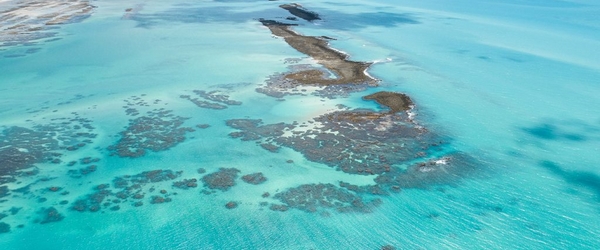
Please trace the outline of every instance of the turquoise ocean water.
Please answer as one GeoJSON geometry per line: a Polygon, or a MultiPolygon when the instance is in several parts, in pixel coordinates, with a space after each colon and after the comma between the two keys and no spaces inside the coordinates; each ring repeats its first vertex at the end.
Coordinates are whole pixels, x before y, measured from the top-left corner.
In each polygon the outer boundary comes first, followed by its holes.
{"type": "Polygon", "coordinates": [[[376,62],[367,72],[381,81],[378,87],[334,99],[312,96],[285,96],[285,102],[254,91],[273,73],[287,71],[292,58],[308,64],[315,62],[292,48],[258,22],[259,18],[282,20],[291,14],[278,7],[282,1],[130,1],[96,0],[93,14],[81,22],[63,25],[57,30],[60,40],[0,49],[0,130],[15,126],[27,128],[59,123],[76,115],[91,121],[95,138],[76,151],[62,151],[61,163],[35,163],[36,175],[23,174],[5,185],[10,192],[0,204],[1,222],[10,226],[10,231],[0,234],[0,249],[379,249],[386,244],[402,249],[600,249],[600,60],[600,3],[588,0],[558,1],[510,0],[404,1],[318,1],[300,2],[306,9],[319,13],[322,19],[312,22],[300,21],[293,29],[302,34],[336,38],[329,45],[347,53],[352,60],[376,62]],[[370,213],[309,213],[295,209],[284,212],[272,211],[259,203],[274,199],[260,197],[265,192],[275,193],[304,184],[349,182],[358,185],[374,184],[373,176],[350,175],[308,160],[301,153],[285,147],[272,154],[254,143],[227,136],[235,130],[225,124],[225,120],[241,118],[262,119],[264,124],[302,122],[336,109],[340,103],[351,108],[380,109],[375,103],[361,100],[361,96],[383,90],[406,93],[415,101],[415,119],[423,126],[447,139],[446,152],[460,152],[473,158],[476,170],[453,182],[403,190],[395,194],[379,197],[383,203],[370,213]],[[241,175],[261,171],[269,180],[258,186],[239,181],[229,191],[201,194],[201,187],[184,191],[172,188],[172,181],[152,183],[143,188],[167,189],[173,201],[160,204],[149,204],[150,190],[140,208],[123,202],[117,211],[80,212],[70,209],[75,201],[92,193],[99,184],[112,183],[113,178],[157,169],[182,171],[181,178],[201,178],[198,167],[210,173],[222,168],[239,168],[241,175]],[[165,151],[149,152],[141,158],[122,158],[110,155],[109,146],[114,144],[132,117],[126,114],[124,100],[148,103],[136,106],[140,113],[165,107],[177,116],[188,117],[183,126],[211,125],[185,134],[186,140],[165,151]],[[193,90],[217,90],[242,103],[218,110],[199,108],[180,95],[193,95],[193,90]],[[85,157],[98,158],[96,171],[83,176],[72,173],[83,165],[67,166],[85,157]],[[51,206],[63,217],[59,222],[40,223],[51,206]],[[239,203],[236,209],[224,208],[229,200],[239,203]],[[135,8],[135,13],[125,19],[126,8],[135,8]],[[40,48],[35,52],[20,56],[27,48],[40,48]],[[62,188],[58,193],[47,190],[54,186],[62,188]]]}

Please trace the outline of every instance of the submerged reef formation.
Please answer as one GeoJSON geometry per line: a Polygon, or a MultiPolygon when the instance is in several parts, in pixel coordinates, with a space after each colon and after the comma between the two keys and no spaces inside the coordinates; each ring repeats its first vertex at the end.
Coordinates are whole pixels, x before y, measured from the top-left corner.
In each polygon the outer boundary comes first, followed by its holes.
{"type": "Polygon", "coordinates": [[[148,149],[156,152],[166,150],[177,145],[185,140],[185,133],[195,131],[189,127],[181,127],[187,118],[174,115],[172,111],[162,108],[153,110],[147,112],[146,116],[142,116],[135,119],[131,120],[125,131],[120,132],[121,139],[116,144],[109,147],[108,149],[115,154],[121,157],[137,158],[145,155],[148,149]]]}
{"type": "Polygon", "coordinates": [[[397,168],[393,168],[389,171],[379,175],[373,180],[377,183],[376,185],[387,189],[393,192],[397,192],[401,189],[415,188],[426,189],[435,185],[447,185],[456,183],[477,170],[476,161],[468,155],[458,152],[450,153],[438,158],[433,158],[410,165],[405,169],[397,168]]]}
{"type": "MultiPolygon", "coordinates": [[[[407,94],[385,91],[381,91],[362,97],[366,101],[375,101],[382,107],[381,111],[366,109],[342,109],[323,114],[305,122],[263,124],[261,119],[227,119],[227,125],[237,130],[230,133],[230,137],[254,142],[270,152],[277,153],[281,147],[287,147],[303,154],[308,160],[324,164],[348,174],[367,175],[374,176],[374,184],[361,186],[340,181],[339,186],[329,183],[305,184],[277,193],[272,197],[284,204],[271,204],[270,209],[276,211],[286,211],[293,208],[308,212],[315,212],[327,209],[333,209],[339,212],[369,212],[380,204],[381,200],[362,201],[367,196],[397,193],[406,188],[422,188],[455,182],[466,175],[475,168],[471,158],[456,152],[445,152],[445,139],[414,121],[415,104],[407,94]]],[[[377,86],[378,80],[373,78],[366,72],[372,63],[351,61],[346,54],[329,47],[329,37],[304,36],[291,29],[296,25],[273,20],[258,19],[274,35],[281,38],[294,49],[313,58],[322,68],[306,65],[292,65],[289,72],[273,75],[256,91],[279,99],[287,95],[303,95],[310,90],[313,95],[329,98],[343,96],[377,86]]],[[[285,4],[279,6],[297,17],[310,21],[321,19],[318,14],[307,10],[296,4],[285,4]]]]}
{"type": "MultiPolygon", "coordinates": [[[[278,193],[272,197],[284,203],[286,207],[294,208],[308,212],[323,212],[324,209],[334,209],[339,212],[351,212],[368,213],[381,204],[381,199],[376,199],[366,202],[359,196],[348,191],[335,186],[332,184],[323,184],[309,184],[301,185],[295,188],[291,188],[283,192],[278,193]]],[[[276,205],[271,207],[271,209],[281,211],[281,205],[276,205]]]]}
{"type": "MultiPolygon", "coordinates": [[[[414,119],[415,103],[407,94],[381,90],[363,97],[363,101],[376,101],[382,110],[364,109],[350,109],[340,106],[338,110],[329,110],[304,121],[265,124],[258,118],[228,119],[225,124],[233,129],[228,136],[244,141],[251,141],[271,153],[277,153],[284,147],[300,153],[309,161],[323,164],[343,173],[373,178],[372,184],[362,185],[335,180],[330,183],[302,183],[285,189],[263,184],[269,179],[256,169],[242,174],[237,168],[220,168],[213,166],[194,166],[194,172],[184,176],[182,171],[159,169],[118,176],[93,186],[87,176],[97,171],[100,160],[96,155],[66,155],[84,148],[90,148],[96,135],[90,121],[76,115],[74,119],[61,118],[45,125],[2,127],[0,135],[0,199],[19,197],[31,200],[42,208],[34,210],[35,223],[45,224],[62,220],[72,212],[112,212],[141,207],[148,204],[164,204],[175,200],[178,191],[211,194],[220,199],[219,208],[232,209],[252,203],[236,201],[224,193],[234,188],[239,177],[245,184],[241,185],[261,196],[260,208],[283,212],[293,209],[328,216],[330,212],[345,213],[370,213],[382,203],[382,196],[398,193],[405,189],[418,188],[426,189],[436,185],[453,184],[477,168],[470,157],[459,152],[449,152],[443,137],[423,127],[414,119]],[[73,186],[66,183],[50,181],[57,176],[44,176],[33,183],[22,183],[12,191],[6,183],[15,181],[19,177],[35,176],[49,164],[65,165],[66,180],[80,182],[88,191],[75,197],[68,196],[73,186]]],[[[373,78],[366,72],[372,63],[348,60],[348,55],[328,46],[332,38],[301,35],[293,30],[294,25],[272,20],[261,19],[262,24],[296,50],[314,59],[319,65],[292,65],[289,72],[272,75],[257,91],[278,98],[288,95],[300,95],[311,94],[328,98],[343,96],[377,86],[378,80],[373,78]]],[[[189,118],[175,115],[172,110],[154,107],[162,100],[147,101],[143,95],[126,98],[123,108],[130,121],[108,149],[112,155],[128,158],[142,157],[149,151],[165,151],[182,143],[194,128],[183,126],[189,118]]],[[[178,96],[202,108],[223,109],[243,104],[230,98],[231,89],[211,86],[220,90],[194,90],[188,95],[178,96]]],[[[309,21],[319,20],[321,17],[297,4],[286,4],[279,6],[297,17],[309,21]]],[[[10,211],[1,206],[0,220],[18,212],[20,207],[10,211]]],[[[0,233],[11,231],[11,225],[0,221],[0,233]]],[[[285,166],[291,168],[301,164],[287,159],[285,166]]],[[[209,129],[209,124],[197,124],[198,129],[209,129]]],[[[43,107],[35,112],[45,112],[49,107],[43,107]]],[[[136,9],[128,9],[127,13],[135,14],[136,9]]]]}
{"type": "MultiPolygon", "coordinates": [[[[270,77],[265,86],[257,88],[256,91],[270,96],[280,98],[286,95],[298,94],[296,88],[304,86],[313,86],[322,88],[314,94],[331,98],[337,96],[346,94],[350,92],[362,91],[368,87],[377,85],[377,80],[368,75],[366,71],[372,64],[365,62],[360,62],[349,60],[347,55],[340,51],[329,47],[329,38],[323,37],[306,36],[298,33],[291,29],[296,24],[288,24],[273,20],[258,19],[260,22],[270,30],[273,35],[283,38],[285,42],[298,51],[311,57],[324,68],[318,68],[308,65],[301,65],[301,67],[284,74],[276,74],[270,77]]],[[[306,11],[298,5],[290,4],[281,7],[287,9],[292,13],[302,18],[313,20],[318,18],[318,14],[306,11]]]]}
{"type": "Polygon", "coordinates": [[[347,173],[367,175],[378,174],[390,171],[393,164],[400,164],[427,156],[427,151],[439,146],[440,138],[436,135],[409,120],[409,115],[403,112],[412,101],[405,95],[396,93],[385,92],[384,94],[375,94],[367,96],[376,100],[391,107],[389,112],[378,112],[370,110],[344,110],[328,113],[315,118],[307,124],[300,126],[282,123],[262,125],[261,120],[253,119],[235,119],[226,121],[228,126],[241,130],[230,133],[231,137],[246,140],[258,140],[262,147],[268,149],[272,147],[288,147],[300,152],[309,160],[325,164],[347,173]]]}
{"type": "Polygon", "coordinates": [[[198,97],[193,97],[189,95],[181,95],[180,98],[189,100],[197,106],[203,108],[220,110],[218,109],[226,109],[230,105],[241,105],[241,102],[229,99],[229,96],[221,93],[221,92],[216,90],[208,92],[203,90],[194,90],[193,93],[198,97]]]}
{"type": "Polygon", "coordinates": [[[23,0],[19,1],[9,0],[0,5],[0,46],[29,45],[35,44],[36,41],[47,38],[51,38],[57,35],[56,29],[56,25],[77,22],[89,17],[94,7],[88,0],[55,0],[45,1],[23,0]]]}
{"type": "Polygon", "coordinates": [[[295,126],[290,124],[280,123],[274,124],[262,125],[262,120],[258,119],[233,119],[225,121],[228,126],[242,130],[241,132],[233,132],[228,135],[234,138],[240,138],[244,141],[257,140],[266,137],[276,137],[284,135],[284,130],[294,128],[295,126]]]}
{"type": "Polygon", "coordinates": [[[62,157],[69,152],[77,150],[91,143],[96,136],[94,132],[94,128],[91,124],[91,120],[81,117],[76,113],[71,114],[75,117],[65,118],[53,118],[48,124],[34,124],[29,128],[17,126],[13,126],[5,128],[0,132],[0,185],[14,181],[17,176],[30,176],[37,174],[36,164],[58,164],[62,163],[62,157]]]}
{"type": "MultiPolygon", "coordinates": [[[[92,212],[96,212],[106,208],[115,211],[120,209],[119,205],[128,201],[132,207],[138,207],[143,205],[142,199],[146,198],[146,193],[151,193],[155,191],[154,187],[145,188],[147,185],[174,180],[181,176],[181,172],[175,172],[171,170],[167,170],[157,169],[159,170],[146,171],[133,175],[128,175],[116,177],[112,180],[112,184],[113,190],[109,184],[102,184],[98,185],[94,188],[94,192],[81,199],[75,201],[71,207],[72,210],[82,212],[87,211],[92,212]]],[[[148,200],[152,204],[162,203],[171,201],[170,196],[166,190],[161,190],[160,195],[154,195],[148,200]]]]}
{"type": "Polygon", "coordinates": [[[51,151],[58,149],[59,142],[45,132],[35,131],[31,129],[20,127],[12,127],[4,129],[0,135],[0,184],[14,180],[14,175],[20,170],[32,167],[36,163],[41,163],[51,156],[51,151]]]}
{"type": "Polygon", "coordinates": [[[9,224],[2,222],[0,222],[0,234],[5,233],[7,233],[11,231],[11,226],[9,224]]]}
{"type": "Polygon", "coordinates": [[[43,224],[54,222],[57,222],[63,220],[65,217],[61,214],[59,213],[57,209],[53,207],[48,207],[50,208],[42,209],[40,212],[42,216],[40,223],[43,224]]]}
{"type": "Polygon", "coordinates": [[[216,172],[205,175],[202,179],[204,186],[210,189],[217,189],[223,191],[228,191],[231,187],[235,186],[235,180],[237,176],[240,171],[234,168],[221,168],[216,172]]]}
{"type": "Polygon", "coordinates": [[[242,180],[247,183],[256,185],[264,183],[267,179],[268,178],[264,177],[263,173],[259,172],[257,173],[255,173],[242,176],[242,180]]]}

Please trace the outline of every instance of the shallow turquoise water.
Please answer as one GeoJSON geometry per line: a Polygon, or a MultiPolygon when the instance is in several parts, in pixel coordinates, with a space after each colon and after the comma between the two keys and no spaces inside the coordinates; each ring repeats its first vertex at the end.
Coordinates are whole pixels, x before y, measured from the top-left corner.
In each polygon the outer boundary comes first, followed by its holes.
{"type": "MultiPolygon", "coordinates": [[[[273,35],[255,19],[288,16],[274,1],[171,2],[145,1],[138,15],[131,20],[121,19],[125,10],[143,2],[97,1],[94,14],[83,22],[61,26],[59,36],[63,39],[38,45],[41,51],[21,57],[1,57],[19,52],[22,47],[10,47],[0,53],[0,126],[29,126],[49,123],[51,118],[70,117],[73,111],[92,121],[98,135],[90,145],[62,157],[63,164],[38,163],[39,174],[6,184],[11,191],[32,183],[29,194],[12,192],[0,206],[0,213],[19,206],[20,211],[1,220],[11,226],[11,232],[0,234],[1,249],[164,249],[376,249],[389,244],[401,249],[597,249],[600,245],[600,156],[599,78],[600,25],[597,15],[600,5],[591,1],[460,1],[452,3],[433,1],[354,1],[350,4],[331,1],[302,2],[307,9],[320,13],[323,20],[312,23],[304,22],[294,30],[307,35],[324,35],[336,38],[330,46],[348,53],[353,60],[376,61],[368,73],[381,80],[380,87],[332,100],[311,96],[287,96],[283,102],[254,91],[270,74],[287,71],[286,58],[307,58],[273,35]],[[305,121],[344,104],[352,108],[377,108],[376,104],[359,100],[362,95],[383,90],[407,93],[416,103],[417,121],[451,141],[445,150],[462,152],[476,159],[478,170],[454,183],[407,190],[382,198],[383,204],[371,213],[336,213],[326,216],[292,209],[282,213],[260,206],[262,192],[274,193],[300,184],[350,182],[354,184],[373,184],[373,177],[342,174],[325,165],[306,160],[301,153],[285,148],[275,155],[252,143],[228,137],[232,129],[223,121],[236,118],[262,119],[266,123],[305,121]],[[79,213],[57,203],[61,200],[74,201],[91,193],[96,184],[109,183],[116,177],[156,169],[182,170],[185,178],[198,177],[199,166],[211,172],[221,167],[235,167],[244,173],[263,172],[270,180],[256,187],[239,181],[231,190],[204,196],[198,189],[178,191],[172,202],[135,207],[124,204],[116,212],[79,213]],[[110,156],[106,148],[118,139],[117,135],[128,123],[122,100],[142,95],[151,108],[167,108],[186,118],[185,126],[206,123],[212,127],[187,134],[187,139],[173,148],[134,159],[110,156]],[[179,97],[196,89],[224,91],[243,104],[222,110],[202,109],[179,97]],[[97,171],[81,178],[70,178],[64,163],[88,156],[100,158],[97,171]],[[65,218],[58,222],[38,224],[39,210],[53,205],[65,218]],[[57,185],[70,192],[64,196],[44,190],[57,185]],[[233,199],[241,204],[234,210],[224,209],[224,204],[233,199]]],[[[171,182],[153,184],[157,190],[170,188],[171,182]]]]}

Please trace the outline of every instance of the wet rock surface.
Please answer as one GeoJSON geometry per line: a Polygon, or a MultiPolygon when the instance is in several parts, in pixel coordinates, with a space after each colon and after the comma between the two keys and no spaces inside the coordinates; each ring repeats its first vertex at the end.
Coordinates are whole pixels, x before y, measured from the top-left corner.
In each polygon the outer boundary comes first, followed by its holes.
{"type": "Polygon", "coordinates": [[[240,170],[233,168],[221,168],[216,172],[205,175],[202,179],[204,186],[210,189],[217,189],[223,191],[227,191],[236,184],[235,181],[240,170]]]}
{"type": "Polygon", "coordinates": [[[321,19],[317,13],[310,11],[309,11],[304,8],[299,4],[295,3],[290,3],[292,4],[286,4],[280,5],[280,7],[287,10],[293,15],[299,18],[301,18],[307,21],[312,21],[321,19]]]}
{"type": "Polygon", "coordinates": [[[401,93],[382,91],[384,92],[379,92],[369,95],[363,97],[363,99],[368,100],[374,100],[381,105],[390,109],[390,112],[397,112],[410,110],[414,104],[410,98],[406,95],[401,93]]]}
{"type": "Polygon", "coordinates": [[[371,64],[362,62],[357,62],[349,60],[347,55],[329,47],[328,40],[321,37],[305,36],[292,30],[290,25],[282,24],[275,21],[268,22],[261,19],[262,24],[269,28],[273,35],[283,38],[286,43],[301,53],[305,54],[313,58],[320,64],[335,74],[335,79],[327,78],[323,70],[311,69],[288,73],[285,78],[296,81],[301,84],[328,85],[356,83],[362,83],[367,82],[375,84],[376,80],[365,73],[371,64]]]}

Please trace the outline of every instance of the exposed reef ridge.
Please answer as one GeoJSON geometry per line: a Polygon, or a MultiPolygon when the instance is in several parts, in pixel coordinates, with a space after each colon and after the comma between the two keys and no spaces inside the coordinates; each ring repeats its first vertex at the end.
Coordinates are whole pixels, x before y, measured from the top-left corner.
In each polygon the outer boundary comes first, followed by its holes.
{"type": "Polygon", "coordinates": [[[278,6],[280,7],[287,10],[293,15],[297,17],[301,18],[307,21],[321,20],[321,19],[317,13],[310,11],[309,11],[304,8],[299,4],[295,3],[290,3],[292,4],[285,4],[278,6]]]}
{"type": "MultiPolygon", "coordinates": [[[[404,93],[381,91],[362,97],[363,101],[376,101],[383,110],[361,109],[352,110],[342,107],[336,111],[330,111],[304,122],[263,124],[261,119],[233,119],[227,121],[227,125],[240,131],[230,132],[231,137],[253,142],[270,152],[277,153],[281,147],[287,147],[304,155],[307,160],[324,164],[348,174],[373,175],[375,184],[362,186],[340,182],[339,187],[329,183],[305,184],[276,193],[273,197],[284,204],[271,204],[270,209],[276,211],[286,211],[293,208],[308,212],[320,212],[327,216],[326,208],[340,212],[370,212],[382,202],[378,198],[363,203],[363,199],[371,195],[388,195],[409,188],[423,188],[454,183],[476,169],[475,160],[460,152],[455,152],[445,146],[445,138],[425,128],[414,120],[414,101],[404,93]]],[[[351,61],[345,53],[329,47],[329,37],[304,36],[293,30],[297,23],[286,23],[274,20],[258,19],[274,36],[281,37],[291,47],[315,60],[322,67],[292,62],[288,72],[274,74],[256,91],[279,99],[287,95],[305,95],[310,89],[313,95],[329,98],[334,98],[365,90],[370,87],[376,87],[379,80],[370,76],[367,72],[372,63],[351,61]]],[[[286,4],[279,6],[296,16],[286,19],[296,21],[298,17],[310,21],[320,19],[318,14],[307,10],[297,4],[286,4]]]]}
{"type": "Polygon", "coordinates": [[[290,27],[294,25],[282,23],[277,21],[260,19],[259,21],[271,31],[273,35],[281,37],[292,47],[298,51],[311,57],[324,67],[335,75],[333,78],[328,77],[328,72],[324,70],[315,68],[289,73],[285,75],[285,79],[292,80],[300,84],[327,85],[353,84],[368,83],[372,85],[376,84],[377,80],[368,75],[365,71],[370,67],[371,63],[353,61],[348,59],[348,55],[329,47],[328,40],[322,37],[305,36],[293,31],[290,27]]]}
{"type": "Polygon", "coordinates": [[[0,5],[0,47],[25,44],[30,44],[35,41],[41,39],[54,37],[57,33],[56,31],[51,31],[52,26],[69,23],[77,22],[89,17],[94,7],[88,0],[56,0],[44,1],[24,0],[20,1],[12,0],[8,0],[0,5]]]}
{"type": "Polygon", "coordinates": [[[410,98],[407,94],[391,92],[383,91],[384,92],[379,92],[363,97],[364,100],[374,100],[381,105],[386,107],[390,109],[390,112],[397,112],[410,110],[414,104],[410,98]]]}

